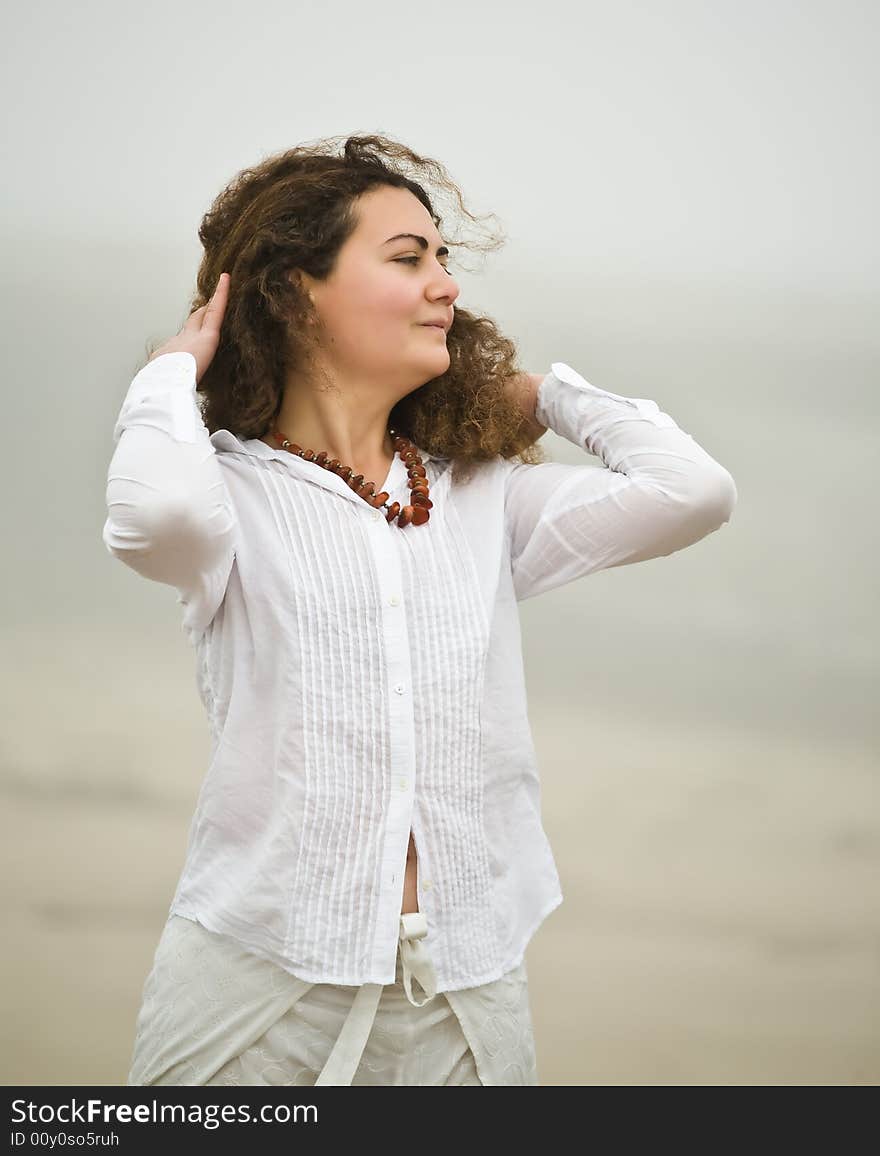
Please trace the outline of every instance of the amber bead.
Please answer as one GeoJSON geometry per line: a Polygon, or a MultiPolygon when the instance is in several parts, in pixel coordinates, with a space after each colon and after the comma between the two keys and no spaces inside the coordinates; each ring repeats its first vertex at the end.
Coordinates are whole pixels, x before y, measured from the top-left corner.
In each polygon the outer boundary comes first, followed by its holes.
{"type": "Polygon", "coordinates": [[[428,521],[430,517],[430,513],[428,509],[422,506],[415,505],[412,507],[412,523],[415,525],[421,525],[428,521]]]}
{"type": "Polygon", "coordinates": [[[380,493],[370,498],[370,502],[374,507],[378,508],[384,505],[385,502],[389,496],[389,493],[385,491],[381,491],[380,493]]]}
{"type": "Polygon", "coordinates": [[[415,475],[426,479],[426,470],[424,466],[419,464],[415,464],[410,468],[409,472],[411,476],[415,475]]]}
{"type": "Polygon", "coordinates": [[[418,490],[414,490],[411,495],[411,503],[415,506],[421,506],[428,509],[432,508],[433,504],[426,492],[418,490]]]}
{"type": "Polygon", "coordinates": [[[414,506],[409,505],[405,505],[400,512],[399,516],[397,519],[398,525],[402,527],[408,525],[413,519],[414,506]]]}
{"type": "Polygon", "coordinates": [[[389,508],[386,515],[387,522],[391,522],[400,510],[400,503],[395,501],[389,508]]]}

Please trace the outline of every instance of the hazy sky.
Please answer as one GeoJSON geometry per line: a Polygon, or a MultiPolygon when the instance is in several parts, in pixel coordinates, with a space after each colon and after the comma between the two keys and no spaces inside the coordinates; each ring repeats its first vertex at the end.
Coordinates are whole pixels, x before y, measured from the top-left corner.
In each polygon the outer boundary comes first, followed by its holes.
{"type": "MultiPolygon", "coordinates": [[[[60,649],[67,626],[86,620],[115,640],[140,624],[176,638],[176,604],[106,555],[99,539],[112,424],[147,340],[175,332],[184,317],[200,251],[196,228],[212,197],[239,168],[299,141],[346,132],[385,131],[446,163],[474,212],[495,212],[510,240],[478,273],[462,276],[462,304],[487,310],[521,346],[524,362],[537,372],[562,359],[613,392],[653,398],[731,471],[739,488],[733,523],[684,554],[589,578],[522,607],[531,667],[540,668],[539,695],[581,694],[569,674],[591,659],[649,709],[656,694],[764,723],[868,737],[868,680],[874,668],[877,519],[869,461],[877,455],[878,158],[873,143],[877,7],[866,3],[673,3],[544,4],[523,24],[506,5],[445,6],[437,20],[400,3],[347,9],[344,30],[335,7],[307,4],[237,7],[32,4],[15,10],[8,32],[6,149],[4,314],[7,323],[6,568],[6,626],[51,631],[60,649]]],[[[581,451],[550,433],[543,440],[550,456],[577,462],[581,451]]]]}

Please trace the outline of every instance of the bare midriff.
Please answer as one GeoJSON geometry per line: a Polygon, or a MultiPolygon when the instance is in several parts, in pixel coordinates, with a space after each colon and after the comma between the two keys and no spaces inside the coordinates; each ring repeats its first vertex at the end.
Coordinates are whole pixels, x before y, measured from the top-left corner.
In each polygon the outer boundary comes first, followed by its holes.
{"type": "Polygon", "coordinates": [[[402,906],[401,913],[415,912],[419,910],[418,906],[417,885],[417,857],[414,839],[411,831],[407,854],[402,906]]]}

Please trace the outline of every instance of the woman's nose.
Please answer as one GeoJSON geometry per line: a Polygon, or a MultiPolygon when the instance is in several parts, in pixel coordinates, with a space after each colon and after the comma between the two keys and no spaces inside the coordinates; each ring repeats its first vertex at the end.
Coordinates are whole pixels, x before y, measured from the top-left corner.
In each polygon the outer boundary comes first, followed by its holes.
{"type": "Polygon", "coordinates": [[[450,305],[456,300],[460,293],[460,288],[456,280],[450,275],[445,273],[441,273],[438,279],[431,286],[429,295],[431,300],[435,301],[439,299],[448,301],[450,305]]]}

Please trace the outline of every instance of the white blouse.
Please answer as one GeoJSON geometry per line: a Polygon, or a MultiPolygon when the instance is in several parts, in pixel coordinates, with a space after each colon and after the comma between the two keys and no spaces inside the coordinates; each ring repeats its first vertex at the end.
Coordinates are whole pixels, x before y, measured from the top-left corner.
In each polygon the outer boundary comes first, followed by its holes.
{"type": "MultiPolygon", "coordinates": [[[[738,495],[732,476],[651,400],[621,397],[592,385],[567,364],[556,362],[538,387],[537,422],[598,457],[605,466],[516,462],[498,457],[479,466],[470,481],[457,480],[452,460],[423,453],[433,506],[428,523],[401,528],[322,466],[221,428],[209,436],[198,405],[195,357],[178,351],[157,356],[133,378],[114,428],[103,539],[107,550],[141,575],[177,588],[186,635],[197,652],[197,687],[207,714],[212,750],[191,823],[185,860],[169,913],[195,919],[308,982],[351,985],[394,983],[408,840],[412,829],[418,856],[418,907],[426,915],[439,992],[493,982],[518,965],[534,932],[563,899],[556,865],[542,824],[539,773],[528,719],[517,603],[599,570],[670,554],[700,540],[729,520],[738,495]]],[[[403,505],[408,495],[406,466],[397,455],[381,488],[403,505]]]]}

